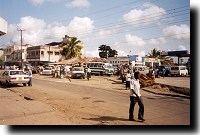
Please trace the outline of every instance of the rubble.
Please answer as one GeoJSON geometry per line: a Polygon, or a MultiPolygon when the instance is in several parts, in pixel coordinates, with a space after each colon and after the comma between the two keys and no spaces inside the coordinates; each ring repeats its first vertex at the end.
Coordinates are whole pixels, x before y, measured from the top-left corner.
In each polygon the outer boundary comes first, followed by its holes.
{"type": "Polygon", "coordinates": [[[146,75],[142,74],[140,74],[139,81],[140,79],[141,87],[145,87],[154,85],[155,81],[155,77],[153,75],[151,78],[146,75]]]}

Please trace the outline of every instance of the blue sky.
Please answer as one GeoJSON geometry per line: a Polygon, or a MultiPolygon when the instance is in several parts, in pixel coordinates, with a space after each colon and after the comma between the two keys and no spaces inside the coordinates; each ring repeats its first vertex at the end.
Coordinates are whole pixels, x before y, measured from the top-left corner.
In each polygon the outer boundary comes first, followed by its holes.
{"type": "Polygon", "coordinates": [[[85,44],[85,56],[90,57],[98,57],[98,47],[103,44],[109,45],[113,49],[118,51],[119,56],[134,54],[144,55],[151,51],[154,47],[163,51],[180,50],[190,50],[190,1],[188,0],[111,0],[16,0],[0,0],[0,17],[4,18],[8,23],[8,33],[0,38],[0,47],[4,47],[9,45],[20,44],[20,34],[16,27],[26,30],[23,33],[23,43],[25,44],[40,45],[56,41],[61,41],[64,35],[75,36],[85,44]]]}

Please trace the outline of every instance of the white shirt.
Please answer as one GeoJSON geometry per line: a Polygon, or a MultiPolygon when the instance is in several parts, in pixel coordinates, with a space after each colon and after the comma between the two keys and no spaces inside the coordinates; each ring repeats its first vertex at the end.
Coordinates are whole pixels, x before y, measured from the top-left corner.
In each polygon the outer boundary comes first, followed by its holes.
{"type": "Polygon", "coordinates": [[[139,84],[139,79],[137,80],[136,79],[131,79],[131,81],[130,81],[130,96],[133,96],[136,97],[136,95],[133,92],[134,91],[140,97],[142,95],[140,94],[140,84],[139,84]],[[132,90],[134,90],[132,91],[132,90]]]}
{"type": "Polygon", "coordinates": [[[126,77],[126,81],[131,81],[131,74],[129,73],[127,73],[126,77]]]}

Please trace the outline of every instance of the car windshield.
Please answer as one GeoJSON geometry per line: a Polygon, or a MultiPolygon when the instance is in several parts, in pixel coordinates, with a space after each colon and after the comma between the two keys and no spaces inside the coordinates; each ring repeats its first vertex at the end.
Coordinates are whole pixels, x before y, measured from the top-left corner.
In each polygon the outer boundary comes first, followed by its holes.
{"type": "Polygon", "coordinates": [[[171,67],[171,70],[179,70],[179,67],[171,67]]]}
{"type": "Polygon", "coordinates": [[[74,71],[83,71],[83,68],[74,68],[74,71]]]}
{"type": "Polygon", "coordinates": [[[51,70],[51,67],[47,67],[43,70],[51,70]]]}
{"type": "Polygon", "coordinates": [[[23,75],[26,74],[22,71],[10,71],[10,75],[23,75]]]}

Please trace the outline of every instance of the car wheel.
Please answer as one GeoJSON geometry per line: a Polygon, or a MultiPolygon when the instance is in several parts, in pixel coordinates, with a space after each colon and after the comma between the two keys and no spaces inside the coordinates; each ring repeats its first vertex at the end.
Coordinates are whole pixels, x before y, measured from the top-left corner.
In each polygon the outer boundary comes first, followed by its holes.
{"type": "Polygon", "coordinates": [[[23,86],[26,86],[26,83],[23,83],[23,86]]]}

